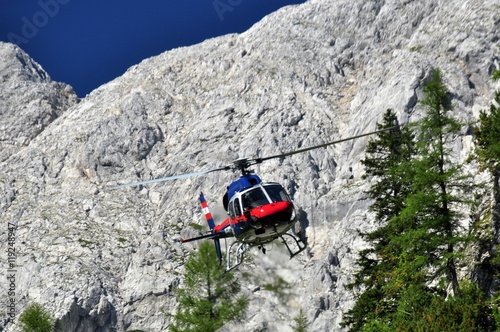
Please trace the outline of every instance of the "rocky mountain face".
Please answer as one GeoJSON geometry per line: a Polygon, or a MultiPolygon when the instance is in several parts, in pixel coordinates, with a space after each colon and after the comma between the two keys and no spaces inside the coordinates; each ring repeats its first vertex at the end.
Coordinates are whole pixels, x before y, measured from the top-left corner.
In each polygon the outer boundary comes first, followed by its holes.
{"type": "Polygon", "coordinates": [[[24,52],[13,44],[3,44],[0,48],[0,76],[0,163],[4,161],[27,145],[52,122],[71,106],[77,103],[78,99],[70,86],[64,84],[51,81],[48,74],[24,52]]]}
{"type": "MultiPolygon", "coordinates": [[[[7,307],[0,330],[16,331],[16,325],[8,320],[10,312],[18,316],[29,303],[39,302],[58,318],[66,331],[161,331],[169,328],[169,313],[175,312],[175,288],[182,283],[183,263],[197,244],[179,245],[179,238],[198,234],[192,224],[205,224],[196,196],[203,190],[217,222],[226,217],[220,199],[236,173],[219,172],[200,177],[119,190],[109,189],[113,185],[224,166],[239,158],[272,155],[372,131],[386,109],[393,108],[404,123],[421,117],[422,82],[438,67],[453,97],[454,113],[459,120],[474,122],[480,110],[489,107],[495,87],[488,77],[499,62],[499,2],[495,0],[459,1],[311,0],[304,4],[286,7],[270,15],[244,33],[222,36],[193,46],[171,50],[133,66],[126,73],[79,100],[69,86],[51,81],[48,74],[17,46],[0,42],[0,217],[2,228],[0,232],[1,270],[10,278],[0,283],[1,304],[14,302],[15,308],[7,307]]],[[[313,331],[340,331],[341,315],[353,305],[354,297],[344,286],[351,281],[357,252],[366,245],[356,232],[376,227],[368,208],[371,202],[365,192],[371,180],[362,180],[363,169],[360,163],[368,137],[334,146],[264,163],[255,170],[264,180],[280,182],[287,188],[300,212],[300,224],[309,240],[308,250],[290,261],[281,245],[268,246],[266,256],[254,248],[238,273],[251,275],[242,283],[251,303],[245,320],[225,326],[226,331],[292,331],[293,319],[302,308],[313,331]]],[[[467,158],[473,141],[466,127],[454,148],[457,160],[467,158]]]]}

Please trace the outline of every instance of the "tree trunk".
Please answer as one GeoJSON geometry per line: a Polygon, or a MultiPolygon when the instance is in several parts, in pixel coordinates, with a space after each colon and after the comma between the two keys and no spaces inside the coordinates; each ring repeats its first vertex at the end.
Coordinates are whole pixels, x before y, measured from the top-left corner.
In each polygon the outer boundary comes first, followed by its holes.
{"type": "Polygon", "coordinates": [[[500,243],[500,237],[499,239],[500,229],[500,187],[499,183],[500,179],[500,170],[494,172],[493,177],[493,193],[492,216],[492,225],[495,237],[495,241],[494,246],[500,243]]]}
{"type": "Polygon", "coordinates": [[[498,277],[500,274],[500,265],[494,262],[498,255],[498,245],[500,242],[500,170],[493,173],[493,201],[491,205],[491,229],[493,236],[489,244],[488,249],[478,251],[478,257],[480,260],[487,251],[489,256],[485,259],[474,269],[472,277],[481,289],[490,296],[492,296],[500,290],[500,281],[498,277]]]}

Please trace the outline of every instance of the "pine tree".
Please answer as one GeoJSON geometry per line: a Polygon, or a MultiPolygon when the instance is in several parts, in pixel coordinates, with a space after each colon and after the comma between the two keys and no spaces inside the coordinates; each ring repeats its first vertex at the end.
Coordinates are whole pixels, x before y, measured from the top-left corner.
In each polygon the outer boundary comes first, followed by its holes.
{"type": "Polygon", "coordinates": [[[396,286],[399,293],[398,310],[392,319],[394,326],[401,328],[411,320],[421,320],[429,306],[436,297],[443,299],[449,296],[460,296],[461,292],[457,275],[457,263],[469,238],[464,236],[459,224],[461,216],[457,211],[460,205],[467,206],[470,202],[469,198],[474,187],[462,170],[461,166],[452,160],[450,145],[459,134],[461,125],[451,117],[452,108],[450,95],[442,81],[440,71],[436,70],[424,87],[425,99],[421,102],[428,109],[425,117],[419,122],[417,130],[417,142],[418,157],[412,161],[412,167],[415,172],[412,183],[412,190],[405,202],[405,208],[392,221],[400,226],[401,234],[391,240],[403,253],[398,259],[397,267],[391,277],[391,284],[396,286]]]}
{"type": "Polygon", "coordinates": [[[357,262],[361,269],[355,274],[354,282],[348,286],[361,292],[354,307],[344,315],[343,326],[350,326],[353,331],[358,331],[367,322],[383,318],[395,310],[395,303],[385,291],[388,272],[395,268],[394,263],[399,252],[394,252],[388,245],[391,237],[395,235],[393,226],[389,221],[400,213],[404,206],[404,201],[411,188],[412,168],[406,167],[415,152],[413,135],[408,127],[401,128],[398,123],[396,115],[389,108],[384,115],[382,124],[377,124],[377,130],[391,129],[378,134],[376,138],[368,143],[366,151],[366,158],[361,162],[365,167],[364,179],[374,177],[376,182],[372,186],[368,192],[375,202],[369,207],[376,215],[376,219],[381,226],[375,231],[361,235],[372,245],[367,249],[360,251],[357,262]]]}
{"type": "Polygon", "coordinates": [[[295,325],[292,327],[295,332],[305,332],[307,331],[307,327],[311,324],[310,323],[307,317],[302,308],[300,308],[298,316],[294,318],[295,325]]]}
{"type": "Polygon", "coordinates": [[[436,70],[423,88],[425,96],[421,103],[426,107],[427,113],[414,127],[415,139],[407,133],[405,143],[394,146],[404,147],[405,154],[399,161],[389,162],[391,153],[395,153],[396,149],[389,149],[388,140],[375,141],[379,146],[369,145],[364,163],[368,176],[376,176],[380,180],[369,190],[375,201],[372,206],[382,227],[364,236],[372,247],[361,252],[358,261],[360,268],[351,287],[362,291],[353,308],[344,317],[343,326],[348,326],[353,331],[427,331],[436,330],[430,317],[436,318],[449,312],[451,318],[441,321],[439,327],[454,331],[454,327],[476,325],[478,332],[483,310],[474,310],[474,317],[465,316],[474,301],[482,295],[472,288],[467,288],[467,295],[462,294],[457,275],[457,262],[468,240],[468,236],[463,236],[459,224],[461,216],[457,213],[459,205],[467,206],[473,187],[459,165],[452,161],[451,144],[458,135],[461,126],[450,114],[452,110],[451,97],[442,81],[440,72],[436,70]],[[450,296],[456,296],[449,306],[444,299],[450,296]],[[439,310],[432,308],[431,304],[440,304],[439,310]]]}
{"type": "MultiPolygon", "coordinates": [[[[484,110],[480,112],[479,123],[474,129],[474,138],[476,146],[475,155],[482,168],[488,170],[492,177],[493,203],[486,216],[491,216],[491,221],[486,218],[487,224],[492,225],[492,232],[496,236],[487,235],[484,240],[483,245],[483,250],[489,252],[489,256],[480,263],[477,267],[476,273],[480,274],[483,273],[488,274],[495,278],[500,277],[500,258],[498,254],[498,244],[500,241],[497,230],[500,229],[500,126],[500,91],[496,91],[494,99],[490,106],[489,111],[484,110]]],[[[498,286],[494,287],[495,283],[492,279],[481,286],[485,292],[498,291],[498,286]]],[[[500,70],[496,70],[492,76],[492,80],[500,80],[500,70]]],[[[497,318],[497,324],[500,325],[500,318],[497,318]]],[[[496,303],[495,307],[500,307],[496,303]]]]}
{"type": "Polygon", "coordinates": [[[35,302],[31,304],[23,311],[19,317],[19,324],[23,332],[50,332],[55,330],[56,328],[54,321],[54,319],[48,311],[40,304],[35,302]]]}
{"type": "Polygon", "coordinates": [[[491,78],[493,81],[497,81],[500,80],[500,71],[499,69],[495,69],[497,70],[494,70],[491,76],[491,78]]]}
{"type": "Polygon", "coordinates": [[[377,130],[387,130],[378,134],[376,139],[369,142],[366,151],[367,157],[360,162],[364,165],[366,174],[363,175],[363,180],[374,176],[378,181],[370,188],[368,192],[375,200],[370,210],[376,212],[376,219],[382,222],[387,222],[392,216],[397,215],[402,208],[405,197],[410,187],[410,182],[406,180],[411,178],[410,172],[405,165],[406,162],[410,161],[415,152],[414,141],[414,136],[407,126],[404,128],[400,127],[395,113],[389,108],[384,115],[382,124],[377,124],[377,130]]]}
{"type": "Polygon", "coordinates": [[[191,255],[185,265],[184,287],[177,290],[178,309],[174,317],[174,322],[170,327],[170,331],[215,331],[231,320],[240,318],[244,315],[244,311],[248,305],[247,299],[240,295],[240,285],[232,272],[227,272],[220,264],[213,246],[210,242],[203,242],[197,251],[191,255]]]}
{"type": "Polygon", "coordinates": [[[487,168],[494,176],[498,176],[500,172],[500,91],[497,91],[495,95],[495,100],[490,107],[489,112],[483,111],[480,112],[479,122],[479,126],[475,128],[474,136],[477,147],[476,152],[479,160],[485,168],[487,168]]]}
{"type": "MultiPolygon", "coordinates": [[[[499,183],[500,175],[500,91],[496,91],[494,101],[490,106],[489,112],[484,111],[480,111],[479,124],[474,131],[474,137],[477,148],[476,149],[476,156],[483,167],[489,170],[493,177],[495,201],[500,204],[500,187],[499,183]]],[[[492,76],[493,80],[500,80],[500,70],[496,70],[492,76]]]]}
{"type": "Polygon", "coordinates": [[[454,292],[458,292],[458,283],[455,258],[455,245],[464,240],[458,234],[458,215],[452,208],[452,204],[465,203],[459,196],[452,194],[451,189],[468,189],[472,185],[466,183],[460,167],[450,160],[451,151],[446,145],[459,134],[461,125],[449,115],[452,109],[450,94],[442,81],[440,70],[435,70],[431,79],[424,87],[425,98],[421,103],[427,106],[427,114],[421,122],[418,145],[421,158],[414,161],[416,173],[414,180],[414,193],[410,198],[408,209],[415,208],[409,212],[410,218],[417,217],[420,226],[416,230],[422,237],[426,244],[421,253],[429,257],[428,264],[435,270],[432,277],[438,277],[442,272],[446,274],[446,279],[451,285],[454,292]]]}

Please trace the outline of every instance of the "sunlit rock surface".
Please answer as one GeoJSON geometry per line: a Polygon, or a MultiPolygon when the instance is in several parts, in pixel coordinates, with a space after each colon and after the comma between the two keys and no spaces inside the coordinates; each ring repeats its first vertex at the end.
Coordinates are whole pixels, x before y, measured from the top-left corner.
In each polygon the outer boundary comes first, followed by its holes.
{"type": "MultiPolygon", "coordinates": [[[[239,175],[231,172],[212,173],[207,176],[111,191],[113,185],[224,166],[241,157],[267,156],[372,131],[386,109],[393,108],[403,123],[421,117],[422,82],[438,67],[454,99],[454,115],[462,121],[474,121],[479,111],[489,105],[495,88],[488,77],[498,64],[498,1],[367,1],[313,0],[301,5],[286,7],[270,15],[244,33],[215,38],[193,46],[171,50],[133,66],[123,75],[97,89],[80,101],[69,86],[51,81],[48,74],[15,45],[0,43],[0,221],[0,250],[6,258],[8,225],[15,225],[15,295],[17,315],[31,302],[40,302],[60,320],[66,331],[87,331],[166,330],[176,304],[173,290],[182,283],[183,263],[196,244],[179,246],[178,238],[199,234],[190,224],[205,224],[196,198],[202,189],[218,221],[226,217],[220,201],[227,185],[239,175]]],[[[340,331],[341,315],[353,305],[354,298],[345,288],[355,270],[356,253],[366,245],[356,231],[376,228],[368,208],[371,202],[365,192],[371,180],[362,180],[362,164],[367,137],[279,160],[268,161],[255,169],[264,180],[282,182],[295,201],[310,245],[307,251],[290,261],[281,245],[268,246],[266,256],[254,248],[239,272],[251,275],[242,284],[251,301],[246,320],[229,324],[223,330],[255,331],[260,329],[292,331],[293,320],[303,308],[313,331],[340,331]]],[[[457,158],[466,158],[472,136],[466,129],[455,145],[457,158]]],[[[9,302],[7,281],[0,283],[1,303],[9,302]]],[[[5,331],[14,331],[16,327],[1,316],[5,331]]],[[[9,271],[9,261],[0,259],[0,270],[9,271]]]]}

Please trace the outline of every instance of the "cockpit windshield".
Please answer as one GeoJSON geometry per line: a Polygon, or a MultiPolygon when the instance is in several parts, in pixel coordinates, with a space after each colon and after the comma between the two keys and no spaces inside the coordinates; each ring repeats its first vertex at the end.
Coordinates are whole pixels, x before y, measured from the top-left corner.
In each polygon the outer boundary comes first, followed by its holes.
{"type": "Polygon", "coordinates": [[[290,199],[288,195],[282,186],[278,184],[273,184],[271,185],[267,185],[264,187],[266,191],[272,202],[275,202],[290,201],[290,199]]]}
{"type": "Polygon", "coordinates": [[[243,210],[247,210],[261,206],[267,204],[269,204],[269,202],[261,187],[256,187],[251,190],[246,192],[242,194],[242,200],[243,210]]]}
{"type": "Polygon", "coordinates": [[[244,211],[258,207],[270,203],[276,202],[291,201],[288,195],[282,186],[278,184],[268,184],[263,187],[255,187],[241,195],[241,199],[243,210],[244,211]]]}

